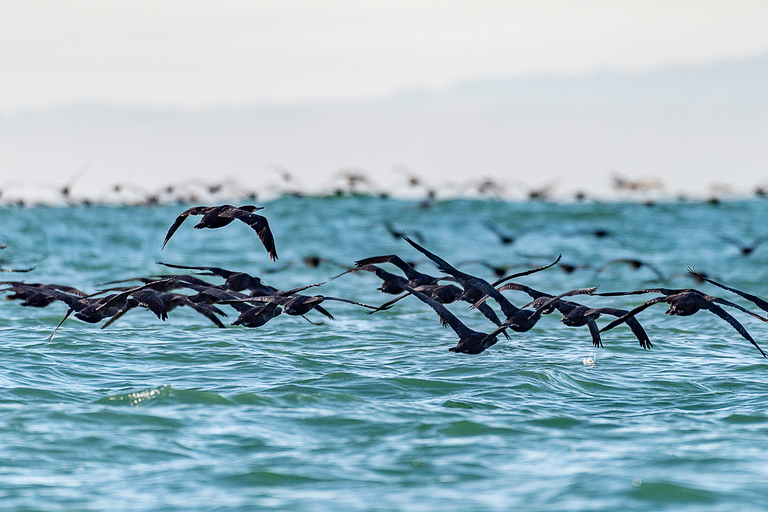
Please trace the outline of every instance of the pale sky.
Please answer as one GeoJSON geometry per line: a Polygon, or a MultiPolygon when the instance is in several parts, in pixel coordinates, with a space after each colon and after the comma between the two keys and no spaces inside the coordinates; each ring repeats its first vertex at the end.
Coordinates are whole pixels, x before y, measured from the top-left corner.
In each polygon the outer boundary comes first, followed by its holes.
{"type": "Polygon", "coordinates": [[[476,78],[503,78],[544,74],[582,74],[600,70],[644,71],[680,64],[695,64],[752,57],[768,52],[768,1],[651,0],[513,1],[390,0],[386,1],[332,0],[198,1],[0,0],[0,113],[74,102],[94,102],[189,108],[205,108],[259,103],[377,98],[411,87],[441,88],[476,78]]]}

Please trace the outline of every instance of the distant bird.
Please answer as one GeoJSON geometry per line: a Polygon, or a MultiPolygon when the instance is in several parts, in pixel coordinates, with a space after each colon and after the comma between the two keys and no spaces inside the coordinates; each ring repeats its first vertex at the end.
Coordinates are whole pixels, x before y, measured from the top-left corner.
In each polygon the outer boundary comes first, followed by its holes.
{"type": "MultiPolygon", "coordinates": [[[[381,222],[381,224],[385,227],[392,237],[393,239],[397,240],[403,238],[403,230],[395,228],[391,222],[387,220],[381,222]]],[[[419,232],[414,232],[413,236],[420,242],[423,243],[424,239],[423,235],[419,232]]]]}
{"type": "Polygon", "coordinates": [[[566,274],[570,274],[578,270],[590,270],[592,267],[589,265],[582,264],[564,263],[560,263],[559,268],[566,274]]]}
{"type": "Polygon", "coordinates": [[[655,190],[661,190],[664,188],[664,184],[661,180],[654,178],[648,178],[637,180],[633,180],[616,171],[612,171],[612,179],[614,188],[618,190],[626,190],[632,192],[639,192],[655,190]]]}
{"type": "Polygon", "coordinates": [[[510,245],[514,243],[517,237],[514,234],[504,231],[491,221],[488,220],[482,223],[487,229],[493,233],[498,237],[499,241],[502,245],[510,245]]]}
{"type": "Polygon", "coordinates": [[[666,279],[663,273],[654,265],[638,259],[630,258],[618,258],[614,259],[611,259],[595,271],[595,278],[606,269],[610,266],[617,264],[626,264],[633,270],[637,270],[644,267],[649,269],[654,272],[659,281],[665,281],[666,279]]]}
{"type": "Polygon", "coordinates": [[[272,234],[266,218],[253,212],[264,208],[250,205],[237,207],[227,204],[218,206],[199,206],[193,207],[181,213],[167,232],[162,248],[164,248],[168,241],[189,215],[203,215],[202,220],[194,227],[195,229],[224,227],[237,219],[245,223],[254,229],[273,261],[278,259],[272,234]]]}
{"type": "Polygon", "coordinates": [[[755,346],[764,357],[768,357],[742,325],[718,304],[729,306],[751,315],[765,322],[768,320],[738,305],[727,300],[707,295],[697,290],[691,289],[675,289],[655,288],[627,292],[610,292],[597,294],[603,296],[613,296],[652,293],[664,294],[662,296],[649,300],[613,321],[599,331],[602,332],[607,331],[618,325],[654,304],[661,303],[670,304],[666,315],[690,316],[701,310],[708,310],[728,323],[743,337],[755,346]]]}
{"type": "MultiPolygon", "coordinates": [[[[554,302],[548,301],[554,296],[517,283],[507,283],[498,288],[499,291],[514,290],[526,293],[535,300],[531,304],[535,308],[549,302],[549,307],[542,310],[541,314],[550,314],[555,308],[563,315],[562,324],[573,327],[588,326],[594,347],[603,347],[596,320],[603,314],[618,317],[625,315],[628,311],[615,308],[590,308],[574,302],[560,299],[554,302]]],[[[640,324],[633,316],[625,321],[638,340],[642,348],[647,349],[652,348],[652,343],[640,324]]]]}
{"type": "Polygon", "coordinates": [[[349,270],[351,266],[337,262],[337,261],[314,254],[308,254],[302,258],[291,260],[277,268],[272,268],[261,270],[265,273],[275,273],[280,272],[298,265],[304,265],[308,268],[314,269],[326,264],[334,266],[342,269],[349,270]]]}
{"type": "Polygon", "coordinates": [[[764,236],[757,239],[751,244],[747,244],[733,237],[725,235],[719,235],[722,240],[735,246],[740,250],[742,256],[748,256],[750,255],[765,242],[768,241],[768,236],[764,236]]]}

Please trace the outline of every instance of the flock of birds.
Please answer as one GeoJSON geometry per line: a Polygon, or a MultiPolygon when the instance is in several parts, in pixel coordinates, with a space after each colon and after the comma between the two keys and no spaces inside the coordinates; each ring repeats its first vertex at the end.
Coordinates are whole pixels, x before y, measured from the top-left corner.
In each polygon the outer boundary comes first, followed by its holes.
{"type": "MultiPolygon", "coordinates": [[[[461,182],[434,183],[406,168],[398,168],[393,172],[399,179],[388,188],[383,187],[360,168],[342,169],[332,174],[328,182],[311,192],[294,173],[282,168],[275,170],[275,179],[262,184],[259,189],[266,194],[298,197],[314,195],[331,196],[364,195],[385,198],[401,195],[418,199],[423,207],[429,207],[440,197],[453,197],[464,196],[505,200],[554,201],[558,180],[534,186],[519,180],[504,180],[489,176],[474,178],[461,182]]],[[[205,200],[218,201],[242,200],[253,201],[257,199],[257,191],[233,178],[214,181],[191,179],[165,184],[155,188],[149,188],[130,182],[114,183],[96,195],[90,196],[77,195],[73,192],[76,184],[87,171],[81,168],[62,185],[43,184],[67,205],[120,204],[137,205],[182,204],[197,203],[205,200]]],[[[610,171],[611,188],[616,192],[642,201],[650,206],[655,204],[655,198],[664,197],[667,186],[657,178],[631,178],[617,171],[610,171]]],[[[34,191],[22,191],[30,186],[17,178],[0,184],[0,204],[23,206],[30,204],[25,197],[34,191]]],[[[724,197],[734,197],[734,192],[729,185],[711,184],[707,202],[718,205],[724,197]]],[[[572,195],[574,201],[598,201],[596,196],[585,190],[575,190],[572,195]]],[[[756,185],[751,192],[755,197],[768,197],[768,185],[756,185]]],[[[684,194],[677,199],[686,199],[684,194]]]]}
{"type": "MultiPolygon", "coordinates": [[[[67,285],[3,281],[1,292],[10,292],[5,299],[22,301],[22,306],[45,307],[56,302],[64,302],[68,308],[49,340],[70,315],[89,323],[104,322],[103,329],[131,310],[140,307],[148,309],[163,321],[171,310],[181,306],[189,307],[220,328],[225,327],[220,318],[227,314],[220,308],[226,306],[235,309],[239,315],[232,325],[259,327],[282,314],[301,316],[313,324],[306,316],[312,309],[332,320],[332,315],[322,305],[327,301],[338,301],[369,309],[371,314],[388,309],[407,296],[414,297],[433,309],[442,325],[452,328],[459,340],[449,351],[478,354],[497,343],[499,334],[509,337],[507,330],[523,333],[533,328],[541,317],[556,311],[562,316],[562,323],[571,327],[587,326],[595,347],[602,347],[601,333],[623,324],[627,325],[644,350],[654,346],[636,316],[655,304],[664,303],[668,305],[667,315],[689,316],[705,309],[729,324],[764,356],[768,357],[744,327],[724,307],[732,308],[768,323],[768,318],[725,299],[708,295],[694,289],[649,288],[630,291],[598,293],[595,287],[580,288],[554,293],[539,291],[513,280],[548,269],[559,263],[560,257],[548,264],[509,275],[497,271],[499,278],[494,282],[463,272],[403,233],[392,231],[431,261],[442,274],[435,276],[417,271],[413,265],[397,255],[374,256],[362,259],[332,279],[359,272],[369,272],[381,280],[380,292],[397,296],[377,307],[346,298],[299,293],[326,283],[315,283],[288,290],[280,290],[266,284],[258,277],[217,267],[179,265],[159,263],[169,268],[196,271],[191,273],[140,277],[107,283],[114,286],[90,295],[67,285]],[[569,299],[578,295],[617,296],[651,294],[658,295],[630,310],[607,307],[589,307],[569,299]],[[448,309],[447,305],[457,301],[467,302],[490,322],[487,332],[473,330],[448,309]],[[517,291],[529,295],[530,301],[521,307],[516,306],[504,295],[504,291],[517,291]],[[604,315],[616,318],[601,329],[595,321],[604,315]],[[223,284],[213,284],[197,276],[214,276],[224,280],[223,284]],[[401,272],[395,275],[381,267],[387,263],[401,272]],[[489,303],[495,303],[501,312],[501,317],[489,303]],[[142,284],[125,285],[128,281],[142,284]]],[[[179,214],[164,237],[163,248],[189,216],[203,216],[195,228],[222,228],[238,219],[254,230],[272,261],[278,260],[275,243],[267,218],[255,212],[264,208],[247,205],[238,207],[226,204],[215,206],[195,206],[179,214]]],[[[708,282],[748,300],[764,312],[768,312],[768,302],[758,297],[715,281],[689,268],[689,273],[700,282],[708,282]]],[[[615,260],[637,268],[645,263],[638,260],[615,260]]],[[[17,273],[32,269],[16,269],[17,273]]]]}

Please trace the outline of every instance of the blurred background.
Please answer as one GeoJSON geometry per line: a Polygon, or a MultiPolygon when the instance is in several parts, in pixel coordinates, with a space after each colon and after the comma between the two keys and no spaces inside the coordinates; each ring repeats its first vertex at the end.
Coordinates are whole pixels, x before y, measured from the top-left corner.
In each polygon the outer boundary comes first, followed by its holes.
{"type": "Polygon", "coordinates": [[[287,192],[326,193],[342,188],[405,195],[434,190],[439,196],[484,195],[513,199],[582,197],[739,196],[764,193],[768,155],[768,3],[760,1],[418,1],[164,1],[0,1],[0,201],[73,199],[112,200],[147,197],[169,184],[225,187],[260,197],[287,192]]]}

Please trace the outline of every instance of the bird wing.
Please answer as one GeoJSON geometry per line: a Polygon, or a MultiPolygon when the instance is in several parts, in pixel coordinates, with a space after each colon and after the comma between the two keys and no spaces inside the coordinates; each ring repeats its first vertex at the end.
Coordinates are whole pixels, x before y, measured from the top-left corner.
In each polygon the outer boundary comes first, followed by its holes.
{"type": "MultiPolygon", "coordinates": [[[[367,264],[386,263],[390,263],[396,266],[408,276],[408,273],[415,270],[412,266],[396,255],[385,255],[383,256],[375,256],[362,259],[355,262],[355,266],[361,266],[367,264]]],[[[422,274],[417,272],[418,276],[422,274]]]]}
{"type": "Polygon", "coordinates": [[[706,302],[708,303],[702,307],[708,310],[727,322],[736,329],[736,331],[753,344],[760,352],[764,357],[768,357],[764,351],[759,347],[755,341],[742,325],[733,317],[722,308],[719,306],[711,302],[706,302]]]}
{"type": "Polygon", "coordinates": [[[644,303],[621,316],[601,329],[600,332],[603,332],[609,330],[618,325],[626,321],[628,318],[633,317],[638,313],[646,309],[652,305],[666,300],[666,297],[657,297],[644,303]]]}
{"type": "Polygon", "coordinates": [[[266,217],[238,208],[233,209],[224,211],[221,216],[237,218],[248,225],[255,230],[258,236],[268,253],[273,262],[278,259],[273,235],[271,231],[266,217]]]}
{"type": "Polygon", "coordinates": [[[209,211],[211,207],[200,206],[196,206],[189,209],[183,212],[176,218],[174,222],[169,229],[167,233],[161,249],[162,250],[173,235],[181,225],[185,221],[188,216],[193,215],[203,215],[209,211]]]}
{"type": "Polygon", "coordinates": [[[442,304],[428,296],[412,288],[408,288],[408,291],[413,295],[432,308],[436,312],[440,319],[442,325],[451,327],[457,335],[461,338],[474,332],[468,328],[442,304]]]}
{"type": "MultiPolygon", "coordinates": [[[[625,318],[625,321],[638,340],[642,348],[647,349],[652,348],[652,344],[647,334],[637,319],[633,316],[625,318]]],[[[615,308],[599,308],[595,310],[601,314],[605,314],[621,318],[628,313],[626,310],[615,308]]]]}
{"type": "Polygon", "coordinates": [[[494,287],[506,281],[520,277],[532,274],[546,269],[551,267],[558,263],[561,259],[563,255],[559,255],[557,259],[553,262],[549,264],[537,267],[536,268],[506,276],[499,279],[493,283],[494,287]]]}
{"type": "Polygon", "coordinates": [[[216,313],[226,317],[226,314],[218,308],[210,304],[197,304],[190,301],[186,301],[185,304],[207,318],[219,328],[225,328],[224,324],[220,321],[216,315],[216,313]]]}
{"type": "Polygon", "coordinates": [[[603,346],[601,339],[600,332],[599,328],[594,320],[589,320],[587,323],[592,339],[593,345],[599,348],[603,346]]]}
{"type": "Polygon", "coordinates": [[[768,311],[768,302],[756,296],[722,284],[712,280],[696,272],[691,267],[687,271],[692,275],[711,284],[737,294],[751,301],[763,311],[768,311]]]}
{"type": "Polygon", "coordinates": [[[536,290],[524,285],[517,283],[507,283],[498,288],[498,292],[509,290],[521,291],[528,294],[531,297],[535,299],[542,297],[552,297],[552,295],[536,290]]]}
{"type": "Polygon", "coordinates": [[[593,295],[604,296],[618,296],[639,294],[652,293],[659,293],[665,295],[665,296],[672,295],[687,291],[695,291],[697,290],[680,289],[652,288],[647,289],[643,289],[634,291],[626,292],[608,292],[596,293],[593,295]]]}
{"type": "Polygon", "coordinates": [[[376,310],[380,309],[379,308],[375,306],[371,306],[363,303],[348,299],[343,298],[323,296],[323,300],[332,300],[344,302],[365,307],[369,309],[376,310]]]}
{"type": "Polygon", "coordinates": [[[202,270],[207,271],[217,276],[221,277],[225,279],[236,273],[236,272],[224,269],[217,267],[195,266],[190,266],[174,264],[170,264],[158,261],[158,264],[172,268],[183,269],[202,270]]]}
{"type": "Polygon", "coordinates": [[[706,296],[709,301],[731,307],[738,310],[748,314],[764,322],[768,323],[768,319],[765,318],[739,305],[726,300],[721,298],[716,297],[706,296]]]}

